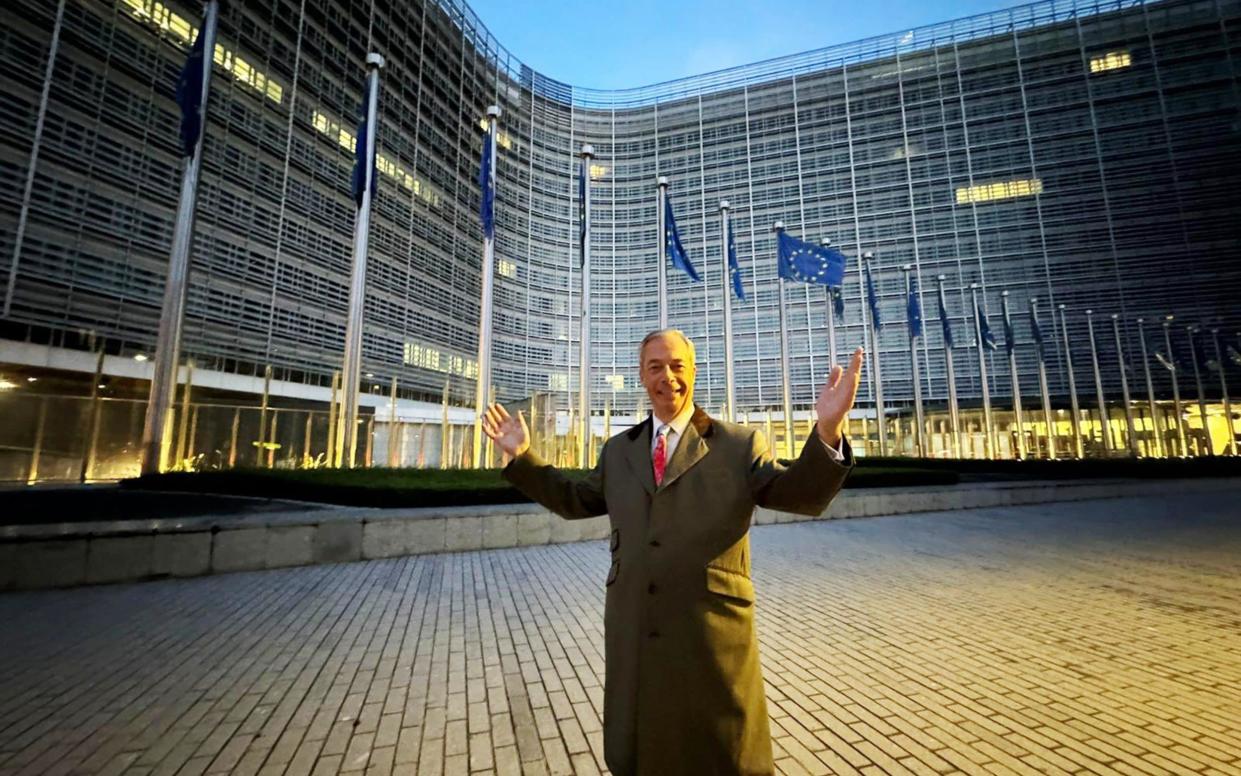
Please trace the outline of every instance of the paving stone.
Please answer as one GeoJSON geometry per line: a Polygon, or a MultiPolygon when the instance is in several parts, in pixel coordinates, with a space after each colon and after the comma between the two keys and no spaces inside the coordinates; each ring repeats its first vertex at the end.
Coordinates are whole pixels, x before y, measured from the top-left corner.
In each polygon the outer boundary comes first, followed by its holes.
{"type": "MultiPolygon", "coordinates": [[[[1235,689],[1241,683],[1241,520],[1233,493],[1191,487],[1153,497],[1014,506],[1025,493],[991,495],[1006,504],[971,510],[861,520],[771,523],[754,528],[756,612],[779,773],[1241,772],[1235,689]]],[[[511,516],[496,525],[540,546],[474,550],[103,587],[0,594],[0,773],[497,774],[594,773],[602,769],[602,587],[609,551],[603,542],[547,543],[589,536],[607,521],[511,516]]],[[[55,553],[88,568],[84,542],[15,544],[14,575],[55,553]]],[[[298,540],[312,553],[347,556],[379,537],[341,531],[298,540]]],[[[205,560],[206,545],[163,543],[178,559],[150,566],[159,575],[205,560]]],[[[257,535],[226,536],[223,559],[254,562],[257,535]]],[[[448,520],[419,521],[425,547],[446,548],[448,520]]],[[[484,542],[486,525],[461,526],[454,543],[484,542]]]]}

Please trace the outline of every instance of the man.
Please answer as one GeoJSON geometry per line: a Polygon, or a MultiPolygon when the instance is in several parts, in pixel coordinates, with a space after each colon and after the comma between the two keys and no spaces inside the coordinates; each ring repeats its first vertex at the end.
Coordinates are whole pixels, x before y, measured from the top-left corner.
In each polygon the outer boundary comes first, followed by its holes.
{"type": "Polygon", "coordinates": [[[597,467],[582,481],[568,479],[531,451],[525,418],[511,416],[498,404],[487,408],[483,431],[501,447],[508,461],[503,475],[530,497],[569,520],[608,513],[611,523],[611,565],[606,579],[604,744],[606,763],[615,776],[656,776],[773,773],[772,750],[753,617],[755,596],[750,577],[749,527],[755,505],[815,516],[822,513],[841,486],[854,460],[842,431],[857,392],[863,349],[856,349],[847,370],[835,365],[816,402],[817,429],[788,468],[774,461],[764,437],[754,430],[710,418],[692,403],[695,371],[693,344],[679,330],[654,331],[643,340],[639,354],[641,381],[651,401],[652,417],[605,443],[597,467]]]}

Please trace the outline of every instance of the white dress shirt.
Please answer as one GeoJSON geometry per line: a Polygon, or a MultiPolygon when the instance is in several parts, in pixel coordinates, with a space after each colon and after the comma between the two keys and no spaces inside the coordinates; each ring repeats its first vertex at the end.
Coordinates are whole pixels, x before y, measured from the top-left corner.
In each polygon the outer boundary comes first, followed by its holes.
{"type": "MultiPolygon", "coordinates": [[[[694,404],[688,404],[670,423],[664,423],[652,414],[653,430],[651,444],[652,461],[660,433],[666,433],[665,448],[665,461],[671,461],[674,452],[680,440],[694,413],[694,404]]],[[[829,445],[818,437],[835,462],[844,462],[844,456],[839,450],[829,445]]]]}

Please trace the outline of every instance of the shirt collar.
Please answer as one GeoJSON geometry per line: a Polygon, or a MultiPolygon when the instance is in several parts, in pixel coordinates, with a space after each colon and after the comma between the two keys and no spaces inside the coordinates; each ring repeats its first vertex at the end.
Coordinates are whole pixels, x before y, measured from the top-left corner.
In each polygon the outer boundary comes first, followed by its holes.
{"type": "MultiPolygon", "coordinates": [[[[683,434],[686,428],[689,424],[694,414],[695,409],[695,405],[691,402],[675,417],[667,424],[670,428],[670,433],[676,433],[678,436],[683,434]]],[[[657,435],[660,429],[664,424],[656,417],[652,413],[653,433],[657,435]]]]}

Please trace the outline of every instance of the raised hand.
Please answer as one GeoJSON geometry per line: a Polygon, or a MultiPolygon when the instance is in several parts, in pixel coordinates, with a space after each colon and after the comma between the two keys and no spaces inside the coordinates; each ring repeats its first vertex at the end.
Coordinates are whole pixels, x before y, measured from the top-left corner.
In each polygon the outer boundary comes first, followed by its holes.
{"type": "Polygon", "coordinates": [[[858,347],[854,352],[847,368],[843,368],[838,364],[834,366],[816,401],[817,431],[823,441],[833,448],[838,448],[842,436],[844,425],[853,406],[860,380],[860,375],[863,364],[864,348],[858,347]]]}
{"type": "Polygon", "coordinates": [[[501,448],[507,459],[519,456],[529,448],[529,432],[526,422],[520,412],[515,419],[500,404],[490,404],[482,420],[482,431],[501,448]]]}

